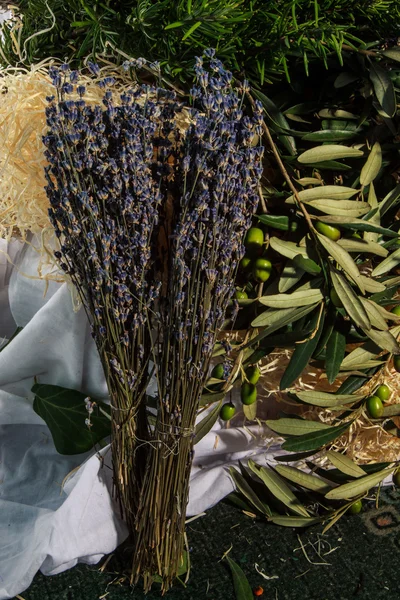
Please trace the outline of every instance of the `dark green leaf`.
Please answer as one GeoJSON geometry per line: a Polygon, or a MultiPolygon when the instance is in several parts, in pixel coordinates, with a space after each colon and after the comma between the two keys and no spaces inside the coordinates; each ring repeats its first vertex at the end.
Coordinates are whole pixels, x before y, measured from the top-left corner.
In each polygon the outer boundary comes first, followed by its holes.
{"type": "Polygon", "coordinates": [[[314,141],[319,142],[332,141],[341,141],[348,140],[354,138],[357,133],[356,131],[342,130],[321,130],[306,134],[301,138],[305,141],[314,141]]]}
{"type": "Polygon", "coordinates": [[[276,229],[284,231],[296,231],[298,227],[298,223],[287,216],[281,216],[266,214],[257,215],[258,220],[262,223],[276,229]]]}
{"type": "Polygon", "coordinates": [[[92,428],[88,428],[84,421],[89,417],[85,404],[86,395],[78,391],[52,385],[42,384],[36,384],[31,388],[35,396],[32,409],[45,421],[49,428],[57,451],[61,454],[70,455],[83,453],[92,449],[96,443],[109,436],[111,432],[110,419],[99,411],[100,408],[109,415],[111,410],[107,404],[91,398],[91,401],[96,403],[91,418],[92,428]]]}
{"type": "Polygon", "coordinates": [[[263,93],[253,88],[252,92],[257,99],[261,102],[272,124],[278,126],[277,132],[278,134],[278,138],[288,151],[290,155],[295,156],[297,153],[295,140],[293,136],[280,134],[280,129],[290,130],[290,126],[286,118],[279,110],[272,100],[271,100],[263,93]]]}
{"type": "Polygon", "coordinates": [[[321,272],[321,268],[316,262],[309,258],[305,257],[301,254],[299,254],[292,259],[295,265],[304,271],[312,275],[316,275],[321,272]]]}
{"type": "Polygon", "coordinates": [[[313,336],[303,343],[299,343],[295,349],[287,367],[281,379],[280,386],[281,390],[286,389],[291,386],[294,381],[299,377],[307,365],[316,348],[323,329],[325,314],[317,311],[312,320],[313,327],[318,327],[313,336]]]}
{"type": "Polygon", "coordinates": [[[271,511],[268,511],[266,507],[263,503],[258,497],[254,491],[246,480],[235,468],[231,467],[229,470],[231,476],[237,488],[246,498],[255,509],[262,514],[271,514],[271,511]]]}
{"type": "Polygon", "coordinates": [[[346,337],[340,329],[336,327],[333,331],[327,344],[325,367],[329,383],[332,384],[335,380],[340,370],[340,366],[345,355],[346,345],[346,337]]]}
{"type": "Polygon", "coordinates": [[[196,444],[210,431],[217,420],[221,409],[223,400],[220,400],[200,422],[196,424],[195,433],[194,444],[196,444]]]}
{"type": "Polygon", "coordinates": [[[336,439],[346,431],[350,427],[351,423],[350,421],[341,425],[332,427],[322,430],[296,437],[291,438],[285,441],[282,446],[282,449],[294,452],[301,452],[311,450],[316,450],[325,446],[336,439]]]}
{"type": "Polygon", "coordinates": [[[234,587],[236,600],[254,600],[252,589],[244,573],[237,563],[227,556],[226,559],[230,567],[232,575],[234,587]]]}
{"type": "Polygon", "coordinates": [[[273,516],[267,520],[279,526],[290,527],[296,527],[301,528],[310,526],[318,523],[322,520],[320,518],[306,517],[284,516],[273,516]]]}
{"type": "Polygon", "coordinates": [[[367,220],[359,219],[351,217],[339,216],[319,216],[318,219],[323,222],[328,224],[335,225],[340,225],[341,228],[354,230],[359,231],[374,232],[392,238],[399,237],[397,232],[391,230],[372,223],[367,220]]]}
{"type": "Polygon", "coordinates": [[[376,63],[371,63],[370,76],[371,81],[374,88],[375,94],[380,105],[388,117],[393,117],[396,111],[396,96],[393,84],[388,72],[376,63]]]}

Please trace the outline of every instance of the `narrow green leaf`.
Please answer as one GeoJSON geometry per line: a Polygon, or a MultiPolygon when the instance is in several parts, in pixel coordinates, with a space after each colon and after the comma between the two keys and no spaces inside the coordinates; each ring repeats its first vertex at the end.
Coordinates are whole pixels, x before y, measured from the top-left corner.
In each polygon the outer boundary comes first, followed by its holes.
{"type": "Polygon", "coordinates": [[[364,294],[365,289],[357,266],[348,252],[337,243],[323,235],[317,233],[318,240],[330,255],[346,272],[361,290],[364,294]]]}
{"type": "Polygon", "coordinates": [[[247,420],[253,421],[256,419],[257,413],[257,402],[252,403],[254,404],[248,405],[243,405],[243,412],[247,420]]]}
{"type": "Polygon", "coordinates": [[[202,407],[212,403],[218,402],[224,399],[227,393],[227,391],[222,391],[224,392],[210,393],[205,393],[201,395],[199,407],[200,406],[202,407]]]}
{"type": "Polygon", "coordinates": [[[356,348],[345,357],[342,363],[342,369],[351,370],[356,369],[358,365],[375,358],[380,352],[380,348],[375,344],[368,342],[356,348]]]}
{"type": "Polygon", "coordinates": [[[334,466],[338,468],[342,472],[350,476],[357,478],[365,476],[366,472],[359,466],[353,461],[345,455],[338,452],[330,451],[326,452],[326,456],[334,466]]]}
{"type": "MultiPolygon", "coordinates": [[[[347,200],[359,192],[359,190],[350,187],[330,185],[323,186],[302,190],[297,193],[302,202],[314,200],[326,199],[343,200],[347,200]]],[[[291,204],[295,204],[295,196],[291,195],[286,199],[286,203],[291,204]]]]}
{"type": "Polygon", "coordinates": [[[275,469],[278,473],[278,474],[292,482],[312,491],[317,492],[324,494],[331,489],[331,486],[326,483],[319,478],[313,475],[306,473],[299,469],[290,466],[284,465],[276,465],[275,469]]]}
{"type": "Polygon", "coordinates": [[[163,29],[168,30],[180,27],[184,25],[185,24],[184,21],[177,21],[167,25],[167,26],[163,29]]]}
{"type": "Polygon", "coordinates": [[[376,177],[381,169],[382,163],[382,151],[379,142],[375,142],[372,148],[368,158],[366,162],[361,171],[360,178],[360,182],[362,186],[366,186],[370,184],[376,177]]]}
{"type": "Polygon", "coordinates": [[[306,151],[301,154],[297,160],[303,164],[309,164],[318,163],[324,161],[328,161],[345,158],[355,158],[363,156],[363,152],[358,149],[341,145],[322,145],[306,151]]]}
{"type": "Polygon", "coordinates": [[[304,177],[302,178],[294,180],[301,185],[304,186],[314,185],[318,185],[318,186],[323,184],[323,180],[313,177],[304,177]]]}
{"type": "Polygon", "coordinates": [[[391,230],[383,227],[370,221],[366,220],[359,219],[351,217],[339,216],[320,216],[318,219],[325,223],[337,226],[338,225],[345,229],[349,229],[359,231],[371,232],[375,232],[384,236],[393,238],[398,237],[397,232],[391,230]]]}
{"type": "Polygon", "coordinates": [[[389,210],[394,206],[399,203],[400,199],[400,184],[397,184],[394,189],[389,192],[385,197],[380,204],[380,212],[382,216],[389,210]]]}
{"type": "Polygon", "coordinates": [[[393,84],[388,72],[376,63],[371,63],[370,77],[377,99],[383,110],[388,117],[393,117],[396,111],[396,96],[393,84]]]}
{"type": "Polygon", "coordinates": [[[309,209],[314,209],[318,211],[329,215],[338,216],[352,217],[356,218],[366,214],[370,209],[370,205],[366,202],[330,199],[326,198],[326,199],[307,201],[306,204],[309,209]]]}
{"type": "Polygon", "coordinates": [[[189,29],[182,38],[182,41],[186,40],[188,38],[201,26],[202,22],[200,21],[198,21],[189,28],[189,29]]]}
{"type": "Polygon", "coordinates": [[[351,119],[358,120],[359,117],[347,111],[340,109],[331,109],[327,108],[329,109],[324,109],[320,110],[318,114],[321,118],[328,119],[346,119],[344,120],[351,119]]]}
{"type": "Polygon", "coordinates": [[[368,253],[383,257],[384,259],[388,254],[388,250],[379,244],[373,242],[369,242],[365,240],[348,238],[343,238],[338,240],[337,244],[348,252],[351,253],[368,253]]]}
{"type": "Polygon", "coordinates": [[[292,527],[296,527],[301,528],[311,526],[320,522],[322,519],[310,517],[306,518],[287,516],[272,516],[267,520],[279,526],[292,527]]]}
{"type": "Polygon", "coordinates": [[[349,500],[368,492],[372,488],[376,486],[388,476],[394,472],[395,468],[386,469],[374,474],[359,478],[355,481],[350,482],[333,489],[328,492],[325,497],[328,499],[337,500],[349,500]]]}
{"type": "Polygon", "coordinates": [[[382,283],[375,280],[370,277],[369,277],[362,275],[361,276],[366,292],[370,292],[372,294],[380,293],[385,291],[386,290],[386,286],[382,283]]]}
{"type": "Polygon", "coordinates": [[[376,277],[382,275],[397,267],[398,264],[400,264],[400,249],[397,249],[384,260],[376,267],[373,270],[371,276],[376,277]]]}
{"type": "Polygon", "coordinates": [[[272,249],[289,259],[292,259],[299,254],[307,256],[306,248],[299,246],[293,242],[282,240],[276,237],[270,237],[270,245],[272,249]]]}
{"type": "Polygon", "coordinates": [[[291,490],[281,478],[280,476],[271,469],[257,465],[253,460],[249,459],[248,464],[249,468],[261,479],[271,493],[281,502],[294,513],[305,517],[309,517],[309,514],[291,490]]]}
{"type": "MultiPolygon", "coordinates": [[[[371,209],[374,213],[365,217],[365,220],[367,220],[371,223],[379,227],[381,226],[381,216],[379,208],[379,204],[377,198],[375,190],[374,183],[371,181],[369,186],[368,201],[371,207],[371,209]]],[[[374,242],[378,242],[379,236],[378,232],[365,231],[363,236],[365,241],[374,242]]]]}
{"type": "Polygon", "coordinates": [[[396,46],[387,49],[382,52],[384,56],[393,60],[400,62],[400,47],[396,46]]]}
{"type": "Polygon", "coordinates": [[[345,86],[355,82],[361,77],[355,73],[349,72],[344,71],[339,74],[334,83],[334,87],[338,89],[345,86]]]}
{"type": "Polygon", "coordinates": [[[311,305],[322,301],[323,295],[320,290],[316,289],[304,290],[294,292],[290,294],[279,294],[261,297],[257,300],[264,305],[273,308],[286,308],[311,305]]]}
{"type": "Polygon", "coordinates": [[[301,452],[309,450],[316,450],[325,446],[336,439],[346,431],[350,426],[352,422],[348,422],[341,425],[327,428],[323,430],[310,433],[300,436],[291,438],[285,441],[282,446],[282,449],[295,452],[301,452]]]}
{"type": "Polygon", "coordinates": [[[329,383],[332,384],[335,380],[340,370],[340,367],[345,355],[346,345],[346,336],[338,328],[334,328],[327,344],[326,353],[325,368],[329,383]]]}
{"type": "MultiPolygon", "coordinates": [[[[288,260],[284,267],[278,282],[278,289],[280,293],[286,292],[299,282],[304,274],[305,270],[295,264],[294,261],[288,260]]],[[[301,254],[297,256],[302,256],[301,254]]]]}
{"type": "Polygon", "coordinates": [[[356,325],[363,327],[368,329],[371,325],[367,313],[360,300],[344,276],[339,272],[331,269],[331,277],[334,288],[340,299],[347,313],[356,325]]]}
{"type": "Polygon", "coordinates": [[[331,408],[341,406],[344,404],[353,403],[364,398],[365,394],[358,395],[354,394],[336,394],[312,390],[310,391],[298,391],[294,392],[299,399],[305,403],[326,408],[331,408]]]}
{"type": "Polygon", "coordinates": [[[395,416],[399,416],[400,414],[400,404],[396,403],[398,404],[395,404],[384,406],[383,411],[382,417],[385,418],[395,416]]]}
{"type": "Polygon", "coordinates": [[[306,367],[318,344],[319,339],[322,333],[324,324],[325,313],[320,314],[317,312],[312,320],[313,326],[319,327],[306,342],[297,345],[284,372],[280,382],[280,389],[282,390],[291,386],[294,381],[298,378],[306,367]]]}
{"type": "Polygon", "coordinates": [[[400,347],[398,343],[395,338],[390,331],[379,331],[372,328],[368,330],[364,330],[367,336],[377,345],[381,348],[390,352],[394,354],[400,354],[400,347]]]}
{"type": "Polygon", "coordinates": [[[300,319],[315,309],[317,305],[306,306],[306,307],[287,309],[269,309],[257,317],[251,324],[252,327],[265,327],[264,331],[251,340],[247,345],[253,345],[265,337],[277,330],[300,319]]]}
{"type": "Polygon", "coordinates": [[[234,467],[230,467],[229,472],[236,487],[238,491],[242,493],[255,509],[262,514],[270,514],[263,503],[258,497],[254,491],[246,480],[234,467]]]}
{"type": "Polygon", "coordinates": [[[253,88],[252,92],[257,99],[261,102],[272,124],[277,126],[278,139],[286,148],[291,156],[295,156],[297,153],[296,143],[294,137],[287,134],[290,130],[290,126],[286,118],[271,99],[261,92],[253,88]]]}
{"type": "Polygon", "coordinates": [[[388,330],[389,327],[383,315],[379,309],[378,309],[376,304],[365,298],[361,297],[359,298],[365,309],[372,327],[383,331],[388,330]]]}
{"type": "Polygon", "coordinates": [[[335,141],[343,141],[348,140],[354,138],[357,132],[356,131],[342,130],[325,130],[327,129],[308,133],[302,136],[302,140],[307,141],[325,142],[328,141],[332,142],[335,141]]]}
{"type": "Polygon", "coordinates": [[[289,216],[282,216],[266,214],[256,215],[259,221],[260,222],[273,228],[284,231],[296,231],[298,227],[298,223],[292,219],[289,218],[289,216]]]}
{"type": "Polygon", "coordinates": [[[304,271],[312,275],[317,275],[321,273],[321,268],[316,262],[309,258],[304,257],[302,254],[298,254],[298,255],[294,257],[293,262],[296,266],[304,272],[304,271]]]}
{"type": "Polygon", "coordinates": [[[221,409],[223,400],[220,400],[200,422],[196,424],[195,433],[194,444],[196,444],[210,431],[217,420],[221,409]]]}
{"type": "Polygon", "coordinates": [[[91,429],[85,424],[88,414],[85,403],[86,395],[78,391],[47,384],[36,384],[31,388],[34,394],[33,409],[46,423],[50,430],[56,449],[60,454],[71,455],[83,453],[92,449],[98,442],[111,434],[110,420],[99,411],[100,407],[106,414],[110,415],[110,407],[101,401],[91,398],[91,402],[95,402],[94,411],[91,417],[91,429]]]}
{"type": "Polygon", "coordinates": [[[232,575],[235,593],[236,600],[254,600],[252,589],[244,573],[237,563],[228,556],[225,558],[228,562],[232,575]]]}
{"type": "Polygon", "coordinates": [[[299,436],[314,432],[328,429],[330,426],[324,423],[317,421],[312,421],[304,419],[292,418],[282,418],[275,420],[266,420],[265,423],[272,431],[284,436],[299,436]]]}

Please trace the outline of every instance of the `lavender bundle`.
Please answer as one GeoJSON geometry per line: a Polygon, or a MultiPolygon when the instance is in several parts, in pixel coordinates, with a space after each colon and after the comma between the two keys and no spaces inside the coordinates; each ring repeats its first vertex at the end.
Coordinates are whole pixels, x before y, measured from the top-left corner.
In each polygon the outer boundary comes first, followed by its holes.
{"type": "MultiPolygon", "coordinates": [[[[61,245],[56,257],[79,291],[87,311],[105,371],[112,404],[112,445],[116,488],[135,544],[132,573],[132,582],[143,576],[147,591],[155,574],[161,575],[165,592],[178,572],[183,552],[185,519],[199,399],[207,379],[213,348],[233,294],[234,275],[244,251],[242,241],[257,205],[262,149],[253,142],[261,135],[262,109],[257,103],[253,115],[246,116],[243,105],[247,84],[233,88],[232,77],[210,50],[196,64],[197,83],[192,90],[191,126],[181,135],[175,121],[181,109],[171,91],[137,85],[115,98],[114,81],[108,77],[98,82],[104,89],[104,107],[86,105],[78,74],[65,65],[51,73],[58,97],[49,98],[47,113],[49,132],[44,140],[47,160],[47,193],[51,202],[50,216],[61,245]],[[151,420],[146,408],[146,390],[151,373],[150,360],[157,383],[157,416],[151,420]]],[[[94,75],[98,76],[98,67],[91,65],[94,75]]]]}

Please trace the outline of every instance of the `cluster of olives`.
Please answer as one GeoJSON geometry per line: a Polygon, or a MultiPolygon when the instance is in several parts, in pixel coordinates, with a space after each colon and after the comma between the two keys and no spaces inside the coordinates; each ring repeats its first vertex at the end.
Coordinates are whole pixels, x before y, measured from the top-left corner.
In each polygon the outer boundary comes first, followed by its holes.
{"type": "Polygon", "coordinates": [[[391,392],[390,388],[386,384],[382,384],[375,390],[374,394],[367,398],[366,403],[366,407],[368,414],[371,418],[378,418],[382,417],[384,408],[383,402],[385,402],[389,399],[391,392]]]}
{"type": "MultiPolygon", "coordinates": [[[[251,227],[247,232],[244,241],[244,245],[246,249],[246,253],[240,263],[240,267],[243,272],[253,277],[255,281],[260,283],[268,280],[271,274],[272,266],[270,261],[262,255],[264,244],[264,234],[263,230],[257,227],[251,227]]],[[[238,291],[236,295],[236,299],[242,299],[247,297],[247,293],[238,291]]]]}
{"type": "MultiPolygon", "coordinates": [[[[245,379],[242,383],[240,393],[241,401],[243,405],[251,405],[255,403],[257,399],[257,389],[256,385],[260,377],[261,373],[260,369],[255,365],[251,365],[245,371],[245,379]]],[[[236,414],[236,409],[232,402],[228,402],[223,405],[220,412],[220,418],[225,421],[229,420],[236,414]]]]}

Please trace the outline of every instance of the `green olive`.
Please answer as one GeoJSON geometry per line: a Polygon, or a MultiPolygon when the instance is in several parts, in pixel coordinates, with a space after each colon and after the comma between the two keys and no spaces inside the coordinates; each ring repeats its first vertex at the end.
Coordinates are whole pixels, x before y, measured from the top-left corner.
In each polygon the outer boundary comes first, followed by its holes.
{"type": "Polygon", "coordinates": [[[255,385],[250,383],[244,382],[241,387],[241,400],[244,405],[250,405],[256,402],[257,398],[257,389],[255,385]]]}
{"type": "Polygon", "coordinates": [[[264,233],[261,229],[256,227],[252,227],[246,233],[244,241],[244,245],[247,251],[253,254],[259,252],[262,248],[264,244],[264,233]]]}
{"type": "Polygon", "coordinates": [[[391,312],[397,316],[400,316],[400,305],[398,305],[393,308],[392,308],[391,312]]]}
{"type": "Polygon", "coordinates": [[[366,402],[366,406],[367,410],[368,413],[371,418],[379,418],[382,416],[383,412],[383,405],[381,400],[378,396],[374,395],[368,398],[366,402]]]}
{"type": "Polygon", "coordinates": [[[341,234],[340,230],[335,227],[331,226],[320,221],[317,221],[315,225],[315,229],[320,233],[325,236],[334,241],[336,241],[341,238],[341,234]]]}
{"type": "Polygon", "coordinates": [[[245,372],[246,378],[251,384],[256,385],[261,375],[261,371],[260,370],[257,366],[253,365],[253,366],[248,367],[245,372]]]}
{"type": "Polygon", "coordinates": [[[257,258],[253,264],[252,273],[255,279],[259,282],[264,282],[268,280],[271,274],[272,265],[270,261],[265,258],[257,258]]]}
{"type": "Polygon", "coordinates": [[[358,514],[362,511],[363,505],[362,506],[362,501],[359,499],[352,504],[348,510],[350,514],[354,514],[352,515],[358,514]]]}
{"type": "Polygon", "coordinates": [[[235,297],[237,300],[244,299],[248,299],[248,294],[244,291],[240,290],[236,290],[235,293],[235,297]]]}
{"type": "Polygon", "coordinates": [[[390,389],[386,384],[382,384],[375,390],[374,395],[378,397],[382,402],[384,402],[388,400],[391,394],[391,390],[390,389]]]}
{"type": "Polygon", "coordinates": [[[236,410],[235,406],[231,403],[225,403],[221,408],[219,416],[224,421],[228,421],[235,415],[236,411],[236,410]]]}
{"type": "Polygon", "coordinates": [[[241,260],[239,264],[240,268],[244,271],[248,270],[250,268],[252,260],[248,255],[245,255],[241,260]]]}
{"type": "Polygon", "coordinates": [[[225,371],[223,363],[218,363],[213,369],[211,373],[211,377],[213,378],[222,380],[225,379],[225,371]]]}

